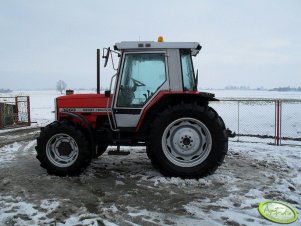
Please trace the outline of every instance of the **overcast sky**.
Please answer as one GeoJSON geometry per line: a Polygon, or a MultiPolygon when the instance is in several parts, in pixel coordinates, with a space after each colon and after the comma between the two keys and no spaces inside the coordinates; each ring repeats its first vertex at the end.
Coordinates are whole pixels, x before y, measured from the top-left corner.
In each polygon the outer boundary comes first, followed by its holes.
{"type": "MultiPolygon", "coordinates": [[[[199,68],[199,86],[204,87],[221,88],[228,85],[242,85],[256,87],[301,86],[301,0],[273,0],[227,1],[197,0],[193,1],[159,0],[146,1],[136,0],[118,1],[112,0],[108,1],[92,0],[83,1],[73,0],[67,1],[61,0],[51,1],[29,0],[23,1],[7,0],[0,0],[0,88],[23,89],[55,88],[56,82],[60,79],[64,80],[70,88],[96,88],[96,49],[111,46],[120,41],[156,40],[158,35],[163,35],[166,41],[198,41],[203,47],[198,57],[194,58],[195,68],[199,68]]],[[[101,68],[102,86],[107,87],[113,70],[101,68]]]]}

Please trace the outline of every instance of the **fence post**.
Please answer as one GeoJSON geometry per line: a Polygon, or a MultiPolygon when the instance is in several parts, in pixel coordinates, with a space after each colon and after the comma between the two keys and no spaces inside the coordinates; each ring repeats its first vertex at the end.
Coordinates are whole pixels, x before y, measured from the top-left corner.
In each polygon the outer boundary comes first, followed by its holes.
{"type": "Polygon", "coordinates": [[[18,96],[15,97],[16,111],[16,125],[20,124],[19,123],[19,113],[18,100],[18,96]]]}
{"type": "Polygon", "coordinates": [[[4,112],[4,108],[2,111],[2,105],[0,102],[0,129],[4,127],[2,120],[3,122],[2,118],[3,116],[2,112],[4,112]]]}
{"type": "Polygon", "coordinates": [[[238,135],[238,140],[236,141],[239,141],[240,129],[240,102],[238,99],[238,132],[237,137],[238,135]]]}
{"type": "Polygon", "coordinates": [[[281,136],[282,124],[282,100],[279,100],[279,145],[281,145],[281,141],[282,135],[281,136]]]}
{"type": "Polygon", "coordinates": [[[276,137],[277,139],[277,100],[275,100],[275,125],[274,123],[275,129],[275,137],[274,142],[275,146],[277,143],[276,139],[277,141],[276,137]]]}
{"type": "Polygon", "coordinates": [[[280,144],[280,135],[281,123],[280,119],[281,115],[280,117],[281,113],[280,104],[280,100],[276,100],[276,135],[275,133],[276,145],[279,146],[280,144]]]}
{"type": "Polygon", "coordinates": [[[27,112],[28,122],[28,126],[32,125],[31,124],[31,119],[30,104],[30,99],[28,95],[27,97],[27,112]]]}

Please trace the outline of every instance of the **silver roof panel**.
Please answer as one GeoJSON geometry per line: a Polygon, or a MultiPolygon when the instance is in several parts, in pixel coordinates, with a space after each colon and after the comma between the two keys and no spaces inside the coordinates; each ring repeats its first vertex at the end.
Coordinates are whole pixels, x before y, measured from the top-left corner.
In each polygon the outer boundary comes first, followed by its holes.
{"type": "Polygon", "coordinates": [[[199,51],[201,48],[200,44],[197,42],[163,42],[145,41],[129,41],[125,42],[115,43],[115,49],[118,50],[124,50],[143,49],[189,49],[192,51],[192,55],[196,55],[199,51]]]}

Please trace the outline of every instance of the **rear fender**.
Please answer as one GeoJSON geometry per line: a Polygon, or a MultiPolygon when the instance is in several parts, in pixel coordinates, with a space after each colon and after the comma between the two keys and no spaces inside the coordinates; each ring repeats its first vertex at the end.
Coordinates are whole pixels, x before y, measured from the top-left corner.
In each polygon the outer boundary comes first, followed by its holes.
{"type": "Polygon", "coordinates": [[[162,96],[159,95],[159,98],[154,98],[153,102],[150,103],[144,110],[142,114],[136,129],[136,132],[147,132],[151,123],[155,118],[157,114],[163,111],[169,106],[175,105],[181,103],[181,102],[186,103],[196,103],[203,106],[208,105],[209,100],[210,101],[220,101],[214,97],[214,94],[207,93],[201,92],[194,92],[192,93],[172,93],[166,94],[162,96]]]}

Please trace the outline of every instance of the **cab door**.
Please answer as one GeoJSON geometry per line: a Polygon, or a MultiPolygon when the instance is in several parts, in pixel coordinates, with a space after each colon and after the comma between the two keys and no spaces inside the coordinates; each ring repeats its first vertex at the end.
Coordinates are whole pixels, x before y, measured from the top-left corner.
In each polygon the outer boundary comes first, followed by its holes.
{"type": "Polygon", "coordinates": [[[140,53],[134,52],[128,52],[124,53],[123,60],[117,87],[119,87],[114,100],[113,111],[117,127],[136,127],[140,118],[142,111],[160,90],[166,89],[168,87],[167,80],[167,59],[165,51],[159,51],[157,52],[146,52],[140,53]]]}

